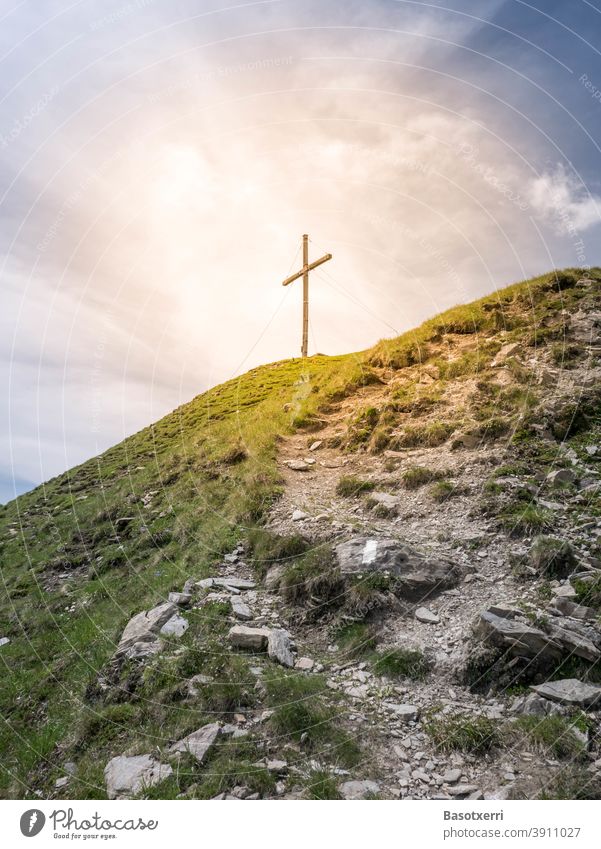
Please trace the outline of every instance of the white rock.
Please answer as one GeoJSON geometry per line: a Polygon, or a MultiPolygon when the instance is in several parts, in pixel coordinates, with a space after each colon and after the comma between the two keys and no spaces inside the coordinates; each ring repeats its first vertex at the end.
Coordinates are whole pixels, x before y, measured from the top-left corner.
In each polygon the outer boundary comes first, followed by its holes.
{"type": "Polygon", "coordinates": [[[217,723],[211,723],[201,728],[187,736],[170,747],[170,751],[176,753],[190,753],[199,763],[203,762],[214,745],[221,732],[221,726],[217,723]]]}
{"type": "Polygon", "coordinates": [[[187,620],[178,614],[176,614],[169,619],[160,629],[160,634],[163,636],[181,637],[189,629],[189,624],[187,620]]]}
{"type": "Polygon", "coordinates": [[[316,440],[310,445],[309,449],[310,451],[314,451],[320,448],[322,444],[322,440],[316,440]]]}
{"type": "Polygon", "coordinates": [[[290,640],[286,631],[282,629],[271,629],[268,638],[267,649],[269,657],[275,660],[286,667],[293,667],[295,662],[291,650],[290,640]]]}
{"type": "Polygon", "coordinates": [[[310,658],[306,657],[302,657],[297,660],[295,664],[295,668],[304,671],[310,671],[314,668],[315,664],[314,660],[310,658]]]}
{"type": "Polygon", "coordinates": [[[0,647],[6,645],[10,643],[10,639],[6,637],[2,637],[1,639],[0,637],[0,647]]]}
{"type": "Polygon", "coordinates": [[[440,620],[439,617],[427,608],[425,607],[419,607],[415,612],[415,618],[419,621],[423,623],[430,624],[439,624],[440,620]]]}
{"type": "Polygon", "coordinates": [[[577,679],[562,679],[564,680],[549,681],[543,684],[531,687],[537,694],[549,700],[563,704],[579,706],[585,708],[591,707],[601,702],[601,686],[596,686],[582,682],[577,679]]]}
{"type": "Polygon", "coordinates": [[[454,784],[460,780],[462,774],[460,769],[450,769],[445,772],[442,776],[443,782],[449,784],[454,784]]]}
{"type": "Polygon", "coordinates": [[[110,760],[106,766],[104,772],[107,790],[108,799],[119,799],[130,798],[146,789],[159,783],[173,774],[171,766],[159,763],[149,754],[130,757],[126,756],[118,756],[110,760]]]}
{"type": "Polygon", "coordinates": [[[292,514],[292,521],[297,522],[309,518],[309,514],[306,513],[299,509],[295,509],[292,514]]]}
{"type": "Polygon", "coordinates": [[[252,612],[247,604],[239,598],[234,596],[230,601],[233,613],[236,618],[247,621],[253,618],[252,612]]]}
{"type": "Polygon", "coordinates": [[[146,611],[140,612],[129,621],[124,630],[117,648],[116,655],[121,655],[129,651],[136,643],[147,643],[155,640],[160,629],[167,621],[177,613],[177,606],[170,602],[166,602],[146,611]]]}
{"type": "Polygon", "coordinates": [[[228,640],[234,647],[257,651],[263,650],[267,647],[267,643],[270,633],[269,628],[254,628],[246,626],[233,626],[228,633],[228,640]]]}
{"type": "Polygon", "coordinates": [[[387,704],[387,707],[399,718],[404,722],[408,722],[417,720],[419,713],[419,708],[409,704],[387,704]]]}
{"type": "Polygon", "coordinates": [[[380,787],[378,783],[370,780],[351,780],[343,783],[340,787],[340,792],[344,799],[349,800],[354,800],[363,799],[368,795],[375,795],[379,793],[380,787]]]}

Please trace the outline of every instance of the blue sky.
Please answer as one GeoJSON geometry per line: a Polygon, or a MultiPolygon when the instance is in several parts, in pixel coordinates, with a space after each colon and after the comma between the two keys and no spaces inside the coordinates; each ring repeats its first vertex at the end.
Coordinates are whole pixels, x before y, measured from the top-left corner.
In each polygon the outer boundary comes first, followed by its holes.
{"type": "Polygon", "coordinates": [[[364,348],[446,307],[554,267],[600,264],[601,8],[599,1],[483,0],[467,2],[267,0],[245,3],[152,0],[64,1],[37,0],[0,6],[0,201],[2,437],[0,499],[4,501],[117,442],[208,387],[256,364],[298,354],[299,287],[281,290],[280,282],[295,266],[301,233],[310,232],[312,255],[330,250],[335,258],[313,277],[310,350],[331,353],[364,348]]]}

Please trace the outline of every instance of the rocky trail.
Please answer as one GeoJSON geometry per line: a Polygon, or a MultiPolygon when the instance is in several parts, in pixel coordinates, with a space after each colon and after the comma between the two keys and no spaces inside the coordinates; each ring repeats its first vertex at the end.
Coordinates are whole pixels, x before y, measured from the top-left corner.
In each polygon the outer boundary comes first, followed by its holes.
{"type": "MultiPolygon", "coordinates": [[[[515,341],[510,324],[482,341],[470,328],[431,335],[427,357],[392,366],[376,349],[363,380],[333,394],[319,408],[275,440],[278,491],[261,523],[237,533],[238,544],[196,570],[191,559],[166,599],[135,612],[84,695],[92,717],[85,731],[55,750],[61,776],[47,770],[41,780],[52,783],[54,798],[68,798],[75,788],[110,797],[247,799],[360,798],[404,799],[593,798],[601,794],[601,432],[598,420],[598,391],[601,384],[601,320],[595,280],[573,280],[575,307],[540,321],[555,347],[515,341]],[[77,757],[101,727],[102,778],[87,765],[89,778],[81,776],[77,757]],[[128,717],[145,719],[143,734],[128,733],[128,717]],[[96,719],[108,716],[110,734],[96,719]]],[[[167,542],[170,507],[153,507],[158,488],[137,494],[146,525],[153,510],[167,542]]],[[[72,570],[44,573],[45,589],[60,594],[67,576],[84,578],[90,571],[85,560],[72,570]]],[[[237,445],[227,461],[209,466],[208,487],[246,457],[237,445]]],[[[302,395],[311,382],[302,372],[293,389],[302,395]]],[[[115,526],[132,527],[135,519],[116,515],[115,526]]]]}

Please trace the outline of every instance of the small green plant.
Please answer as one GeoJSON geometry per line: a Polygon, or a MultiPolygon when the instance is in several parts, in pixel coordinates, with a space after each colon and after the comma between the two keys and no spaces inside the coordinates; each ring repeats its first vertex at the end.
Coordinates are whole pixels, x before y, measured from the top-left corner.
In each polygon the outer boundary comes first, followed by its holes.
{"type": "Polygon", "coordinates": [[[375,487],[374,481],[365,480],[353,475],[347,475],[341,477],[338,482],[336,488],[336,494],[343,497],[356,497],[364,493],[372,491],[375,487]]]}
{"type": "Polygon", "coordinates": [[[335,634],[334,638],[339,646],[342,654],[345,660],[353,658],[362,658],[371,655],[375,648],[377,641],[372,628],[364,623],[354,622],[340,627],[335,634]]]}
{"type": "Polygon", "coordinates": [[[529,563],[538,574],[548,579],[568,577],[576,568],[578,561],[572,546],[568,541],[544,535],[539,535],[534,539],[528,555],[529,563]]]}
{"type": "Polygon", "coordinates": [[[434,717],[425,722],[425,730],[437,747],[444,751],[451,751],[455,750],[477,754],[484,754],[501,745],[501,734],[497,723],[487,717],[462,715],[450,717],[434,717]]]}
{"type": "Polygon", "coordinates": [[[411,490],[416,489],[424,485],[446,477],[447,472],[433,470],[423,466],[413,466],[404,471],[402,475],[402,480],[403,484],[406,488],[411,490]]]}
{"type": "Polygon", "coordinates": [[[360,759],[360,750],[354,739],[340,728],[339,716],[334,708],[327,703],[325,696],[327,689],[322,678],[315,675],[309,676],[275,672],[264,680],[268,696],[268,703],[274,711],[270,721],[276,732],[288,736],[297,741],[303,741],[303,745],[310,751],[319,751],[320,755],[348,767],[356,765],[360,759]]]}
{"type": "Polygon", "coordinates": [[[305,785],[308,798],[315,800],[337,800],[342,798],[335,779],[331,774],[324,770],[314,770],[309,774],[305,785]]]}
{"type": "Polygon", "coordinates": [[[552,526],[554,517],[552,512],[535,504],[517,501],[504,508],[498,517],[503,528],[512,535],[526,535],[538,531],[546,530],[552,526]]]}
{"type": "Polygon", "coordinates": [[[553,758],[575,760],[583,758],[586,750],[583,743],[574,732],[573,727],[569,720],[561,716],[549,716],[545,717],[529,716],[523,716],[515,720],[513,724],[514,730],[522,734],[535,747],[541,749],[553,758]]]}
{"type": "Polygon", "coordinates": [[[430,494],[434,501],[441,503],[454,495],[458,494],[457,489],[449,480],[440,480],[433,484],[433,485],[430,489],[430,494]]]}
{"type": "Polygon", "coordinates": [[[392,679],[408,678],[414,680],[422,680],[426,678],[432,667],[431,661],[418,649],[393,648],[378,654],[373,661],[373,668],[375,673],[392,679]]]}
{"type": "Polygon", "coordinates": [[[601,779],[582,766],[565,766],[547,781],[537,797],[542,800],[597,800],[601,798],[601,779]]]}

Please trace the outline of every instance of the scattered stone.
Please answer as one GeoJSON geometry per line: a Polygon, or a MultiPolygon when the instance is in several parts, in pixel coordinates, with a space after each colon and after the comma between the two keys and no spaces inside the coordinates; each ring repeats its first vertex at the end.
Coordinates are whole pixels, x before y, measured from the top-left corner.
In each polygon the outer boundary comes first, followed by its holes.
{"type": "Polygon", "coordinates": [[[520,715],[542,717],[550,715],[561,715],[563,711],[559,705],[534,693],[529,694],[515,699],[510,709],[513,714],[520,715]]]}
{"type": "Polygon", "coordinates": [[[174,753],[190,753],[201,765],[214,745],[221,732],[221,726],[217,723],[210,723],[193,732],[170,747],[170,751],[174,753]]]}
{"type": "Polygon", "coordinates": [[[177,610],[176,605],[170,602],[165,602],[147,611],[143,611],[134,616],[125,627],[115,654],[117,656],[122,656],[129,653],[138,644],[154,642],[158,633],[164,624],[176,614],[177,610]]]}
{"type": "Polygon", "coordinates": [[[180,637],[189,629],[189,624],[187,620],[178,614],[176,614],[169,619],[160,629],[161,636],[180,637]]]}
{"type": "Polygon", "coordinates": [[[585,620],[592,621],[596,620],[597,615],[597,611],[592,608],[574,603],[570,599],[563,596],[556,596],[551,607],[552,612],[556,612],[564,616],[581,620],[585,620]]]}
{"type": "Polygon", "coordinates": [[[455,563],[421,554],[406,544],[392,538],[373,538],[358,536],[336,546],[336,554],[341,573],[346,576],[374,572],[386,572],[395,576],[397,589],[399,593],[410,600],[419,600],[456,584],[463,575],[463,568],[455,563]]]}
{"type": "Polygon", "coordinates": [[[202,589],[208,589],[212,587],[214,583],[214,579],[210,577],[210,578],[203,579],[196,582],[196,586],[202,589]]]}
{"type": "Polygon", "coordinates": [[[310,671],[314,668],[315,664],[314,660],[310,658],[306,657],[302,657],[297,660],[295,664],[295,668],[304,671],[310,671]]]}
{"type": "Polygon", "coordinates": [[[419,708],[409,704],[393,704],[387,703],[387,707],[400,719],[404,722],[417,721],[419,714],[419,708]]]}
{"type": "Polygon", "coordinates": [[[228,634],[228,640],[232,646],[253,651],[262,651],[266,649],[269,636],[271,632],[268,628],[255,628],[241,625],[232,627],[228,634]]]}
{"type": "Polygon", "coordinates": [[[528,557],[530,565],[538,574],[547,577],[566,578],[573,572],[577,565],[577,558],[571,545],[568,541],[549,536],[539,535],[533,541],[528,557]]]}
{"type": "Polygon", "coordinates": [[[555,470],[549,473],[546,478],[547,482],[554,486],[556,485],[573,483],[576,479],[574,472],[570,469],[565,468],[555,470]]]}
{"type": "Polygon", "coordinates": [[[447,793],[454,797],[463,797],[470,796],[474,793],[480,793],[479,789],[476,785],[466,784],[460,784],[453,787],[448,788],[447,793]]]}
{"type": "Polygon", "coordinates": [[[442,779],[443,783],[450,784],[455,784],[460,780],[462,771],[456,768],[448,770],[442,775],[442,779]]]}
{"type": "Polygon", "coordinates": [[[55,788],[59,789],[64,787],[68,784],[69,780],[69,776],[64,776],[57,779],[56,778],[55,784],[55,788]]]}
{"type": "Polygon", "coordinates": [[[550,681],[540,685],[532,686],[534,692],[546,699],[562,704],[586,708],[590,708],[598,704],[601,700],[601,687],[582,682],[577,679],[565,679],[554,681],[550,681]]]}
{"type": "Polygon", "coordinates": [[[497,353],[491,364],[490,368],[497,368],[503,365],[509,357],[516,356],[520,351],[520,345],[517,343],[510,343],[503,346],[497,353]]]}
{"type": "Polygon", "coordinates": [[[299,509],[295,509],[292,514],[292,521],[296,522],[304,520],[309,518],[309,514],[299,509]]]}
{"type": "Polygon", "coordinates": [[[0,637],[0,647],[1,647],[10,643],[10,639],[6,637],[2,637],[1,639],[0,637]]]}
{"type": "Polygon", "coordinates": [[[232,588],[238,590],[250,590],[256,588],[256,582],[252,580],[233,577],[229,577],[225,578],[212,578],[215,585],[220,586],[227,590],[232,588]]]}
{"type": "Polygon", "coordinates": [[[482,639],[489,644],[498,647],[507,647],[514,656],[542,659],[560,659],[562,655],[561,645],[544,632],[525,621],[497,616],[488,610],[480,614],[480,621],[476,629],[476,637],[482,639]]]}
{"type": "Polygon", "coordinates": [[[191,604],[192,598],[191,594],[186,593],[182,592],[170,592],[168,598],[169,602],[171,602],[181,607],[187,607],[191,604]]]}
{"type": "Polygon", "coordinates": [[[163,781],[173,774],[171,766],[159,763],[149,754],[130,757],[121,755],[111,759],[105,767],[104,774],[107,790],[108,799],[125,799],[137,795],[145,789],[153,786],[163,781]]]}
{"type": "Polygon", "coordinates": [[[419,621],[426,624],[439,624],[440,620],[439,617],[427,608],[425,607],[419,607],[415,612],[415,618],[419,621]]]}
{"type": "Polygon", "coordinates": [[[248,605],[238,597],[234,596],[230,600],[230,602],[233,614],[238,619],[247,621],[252,619],[253,615],[248,605]]]}
{"type": "Polygon", "coordinates": [[[314,451],[320,448],[323,442],[322,440],[315,440],[309,447],[309,451],[314,451]]]}
{"type": "Polygon", "coordinates": [[[285,571],[285,566],[282,564],[274,564],[267,572],[265,576],[264,582],[266,590],[274,591],[278,588],[285,571]]]}
{"type": "Polygon", "coordinates": [[[294,471],[303,472],[307,471],[311,467],[307,463],[302,460],[290,460],[285,462],[289,469],[294,471]]]}
{"type": "Polygon", "coordinates": [[[284,666],[289,667],[293,667],[295,663],[291,650],[290,639],[286,631],[282,629],[272,629],[269,633],[267,645],[267,649],[269,657],[284,666]]]}
{"type": "Polygon", "coordinates": [[[373,505],[374,511],[378,516],[383,517],[394,515],[398,512],[400,502],[400,498],[385,492],[375,491],[369,494],[369,502],[373,505]]]}
{"type": "Polygon", "coordinates": [[[381,789],[377,782],[369,780],[352,780],[343,783],[340,787],[340,792],[343,798],[347,800],[355,800],[364,799],[370,795],[377,795],[381,789]]]}
{"type": "Polygon", "coordinates": [[[212,680],[209,676],[199,673],[190,678],[187,683],[188,695],[191,697],[197,697],[201,692],[200,688],[204,685],[212,683],[212,680]]]}

